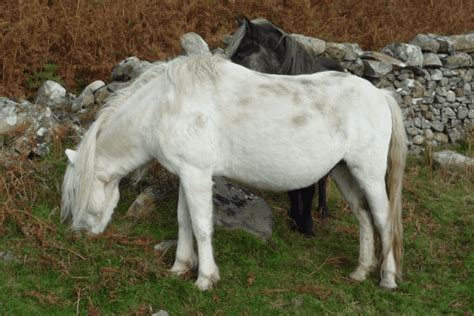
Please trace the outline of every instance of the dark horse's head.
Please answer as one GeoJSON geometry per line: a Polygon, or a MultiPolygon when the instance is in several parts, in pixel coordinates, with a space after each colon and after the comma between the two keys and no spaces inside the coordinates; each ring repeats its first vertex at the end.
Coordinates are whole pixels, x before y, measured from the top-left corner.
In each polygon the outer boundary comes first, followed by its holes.
{"type": "Polygon", "coordinates": [[[255,19],[251,21],[245,17],[238,20],[239,26],[232,38],[227,50],[227,56],[234,62],[250,69],[264,73],[292,75],[305,74],[328,70],[343,71],[343,68],[337,63],[329,59],[317,56],[312,50],[270,22],[264,19],[255,19]]]}

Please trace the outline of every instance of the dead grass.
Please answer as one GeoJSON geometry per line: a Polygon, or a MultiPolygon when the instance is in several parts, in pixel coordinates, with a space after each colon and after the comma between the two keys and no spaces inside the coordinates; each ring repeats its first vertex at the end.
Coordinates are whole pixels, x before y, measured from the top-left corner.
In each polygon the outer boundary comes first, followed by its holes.
{"type": "Polygon", "coordinates": [[[95,79],[107,79],[114,65],[126,56],[135,55],[146,60],[155,60],[170,57],[180,52],[179,37],[186,32],[194,31],[204,37],[212,47],[221,46],[222,37],[234,31],[234,16],[244,14],[250,17],[266,17],[289,32],[301,33],[337,42],[357,42],[365,49],[378,49],[391,42],[398,41],[406,42],[419,33],[457,34],[474,30],[474,17],[472,13],[472,0],[378,0],[356,1],[344,0],[296,1],[274,0],[259,1],[211,0],[139,0],[131,2],[124,0],[35,0],[31,1],[5,0],[0,3],[0,95],[23,97],[33,94],[26,87],[26,78],[40,71],[45,64],[51,63],[59,65],[59,73],[70,90],[95,79]]]}

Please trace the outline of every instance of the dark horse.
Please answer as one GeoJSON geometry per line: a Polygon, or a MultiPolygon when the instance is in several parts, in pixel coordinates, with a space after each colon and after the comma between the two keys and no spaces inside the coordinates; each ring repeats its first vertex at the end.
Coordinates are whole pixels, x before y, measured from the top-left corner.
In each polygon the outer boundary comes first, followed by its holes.
{"type": "MultiPolygon", "coordinates": [[[[239,27],[234,34],[227,49],[227,55],[234,62],[255,71],[272,74],[293,75],[309,74],[328,70],[339,71],[345,71],[337,62],[327,58],[316,56],[312,50],[294,38],[265,19],[256,19],[251,21],[245,18],[237,19],[239,27]]],[[[291,205],[289,215],[294,221],[299,231],[305,235],[314,236],[311,206],[315,191],[315,184],[308,187],[288,192],[291,205]]],[[[318,209],[324,218],[329,217],[329,210],[327,206],[326,189],[327,175],[318,182],[319,192],[319,200],[318,209]]]]}

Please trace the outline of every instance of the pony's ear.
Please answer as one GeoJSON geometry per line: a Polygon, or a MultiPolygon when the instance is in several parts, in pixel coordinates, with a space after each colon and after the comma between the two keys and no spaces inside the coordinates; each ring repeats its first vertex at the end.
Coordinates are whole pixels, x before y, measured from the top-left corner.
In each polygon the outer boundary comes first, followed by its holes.
{"type": "Polygon", "coordinates": [[[244,23],[243,19],[244,17],[240,15],[236,15],[234,18],[234,22],[235,21],[237,27],[239,27],[244,23]]]}
{"type": "Polygon", "coordinates": [[[243,23],[242,23],[245,27],[246,30],[251,31],[252,31],[252,27],[253,25],[251,21],[246,17],[244,15],[243,19],[243,23]]]}
{"type": "Polygon", "coordinates": [[[65,153],[70,163],[73,165],[75,164],[76,156],[77,156],[77,152],[73,150],[69,149],[67,149],[66,148],[65,153]]]}

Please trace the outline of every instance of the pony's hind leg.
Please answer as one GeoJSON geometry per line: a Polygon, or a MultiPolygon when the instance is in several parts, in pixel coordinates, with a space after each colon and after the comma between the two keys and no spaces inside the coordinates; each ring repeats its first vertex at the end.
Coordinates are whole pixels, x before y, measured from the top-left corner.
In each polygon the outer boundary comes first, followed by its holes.
{"type": "Polygon", "coordinates": [[[180,183],[179,190],[177,213],[179,227],[177,248],[176,252],[175,261],[171,269],[171,272],[180,275],[188,271],[197,267],[198,261],[196,254],[193,248],[193,233],[192,224],[187,204],[184,189],[180,183]]]}
{"type": "Polygon", "coordinates": [[[293,220],[295,225],[299,232],[309,237],[315,236],[313,228],[313,223],[311,211],[312,203],[315,191],[315,185],[313,184],[309,186],[304,188],[293,190],[288,192],[290,203],[290,208],[289,217],[293,220]]]}
{"type": "Polygon", "coordinates": [[[180,176],[180,180],[184,190],[194,233],[197,242],[199,263],[198,278],[195,284],[200,290],[209,290],[219,279],[219,272],[213,256],[212,237],[213,227],[212,190],[213,186],[212,175],[210,172],[205,172],[195,168],[189,168],[185,171],[181,172],[180,176]]]}
{"type": "Polygon", "coordinates": [[[344,197],[349,204],[352,211],[359,223],[359,239],[360,245],[359,260],[357,268],[349,275],[353,279],[359,281],[365,280],[371,271],[373,271],[377,264],[374,249],[374,230],[372,221],[365,197],[360,187],[350,172],[345,163],[341,162],[334,168],[330,174],[344,197]]]}
{"type": "Polygon", "coordinates": [[[398,287],[395,281],[396,271],[396,267],[392,245],[393,239],[393,235],[389,221],[389,213],[390,209],[385,182],[385,176],[386,160],[383,158],[383,164],[372,163],[370,166],[360,166],[354,167],[348,166],[357,181],[365,195],[375,225],[380,235],[382,243],[382,252],[381,279],[380,286],[391,289],[398,287]]]}
{"type": "Polygon", "coordinates": [[[327,205],[327,189],[328,175],[326,175],[318,181],[318,209],[317,207],[318,212],[320,212],[323,219],[327,219],[329,216],[329,209],[327,205]]]}

